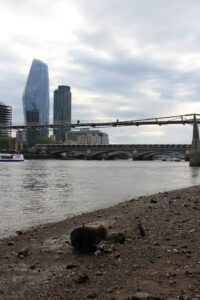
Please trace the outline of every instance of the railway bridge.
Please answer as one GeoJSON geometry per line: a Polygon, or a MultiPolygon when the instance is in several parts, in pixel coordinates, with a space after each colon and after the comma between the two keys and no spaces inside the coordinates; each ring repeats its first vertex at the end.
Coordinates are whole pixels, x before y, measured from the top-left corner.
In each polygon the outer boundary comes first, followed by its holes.
{"type": "Polygon", "coordinates": [[[75,158],[82,157],[90,159],[95,158],[101,158],[107,155],[114,157],[120,157],[126,156],[134,159],[135,160],[149,158],[161,154],[176,154],[180,155],[185,158],[189,157],[191,149],[191,144],[119,144],[97,145],[79,145],[57,144],[38,144],[35,146],[37,151],[54,155],[59,155],[65,153],[67,157],[73,157],[75,158]]]}

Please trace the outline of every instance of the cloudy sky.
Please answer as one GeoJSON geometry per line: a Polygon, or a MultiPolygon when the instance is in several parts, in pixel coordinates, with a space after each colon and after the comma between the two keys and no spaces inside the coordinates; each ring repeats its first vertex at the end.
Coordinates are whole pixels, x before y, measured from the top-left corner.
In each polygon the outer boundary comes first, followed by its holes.
{"type": "MultiPolygon", "coordinates": [[[[189,113],[200,113],[200,0],[67,0],[0,0],[0,101],[13,106],[13,123],[23,123],[22,95],[31,63],[34,58],[39,59],[48,64],[49,68],[51,108],[51,122],[52,117],[53,91],[62,84],[71,86],[72,94],[72,119],[84,121],[101,121],[126,120],[184,114],[189,113]]],[[[170,126],[151,126],[105,129],[113,143],[190,143],[192,138],[192,126],[170,126]]]]}

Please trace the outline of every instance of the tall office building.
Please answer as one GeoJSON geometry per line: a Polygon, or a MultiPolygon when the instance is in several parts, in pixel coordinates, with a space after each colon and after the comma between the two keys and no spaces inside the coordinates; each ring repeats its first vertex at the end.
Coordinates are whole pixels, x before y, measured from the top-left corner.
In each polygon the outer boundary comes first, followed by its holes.
{"type": "MultiPolygon", "coordinates": [[[[57,87],[59,88],[54,91],[54,114],[53,118],[54,124],[58,123],[63,122],[70,124],[71,122],[71,93],[70,88],[71,87],[62,85],[57,87]]],[[[70,131],[70,127],[66,125],[65,127],[54,129],[54,135],[56,140],[59,141],[63,142],[65,139],[65,134],[70,131]]]]}
{"type": "MultiPolygon", "coordinates": [[[[25,124],[27,125],[32,123],[43,124],[49,124],[49,86],[48,65],[39,60],[34,59],[31,66],[25,88],[23,96],[23,103],[25,124]]],[[[35,137],[41,136],[48,137],[48,128],[44,128],[39,130],[31,129],[27,129],[27,134],[26,138],[27,140],[27,144],[30,146],[32,142],[37,138],[35,137]]]]}
{"type": "MultiPolygon", "coordinates": [[[[12,125],[12,107],[10,106],[5,105],[4,103],[0,102],[0,124],[3,125],[12,125]]],[[[0,137],[10,137],[11,135],[11,130],[4,129],[0,129],[0,137]]]]}

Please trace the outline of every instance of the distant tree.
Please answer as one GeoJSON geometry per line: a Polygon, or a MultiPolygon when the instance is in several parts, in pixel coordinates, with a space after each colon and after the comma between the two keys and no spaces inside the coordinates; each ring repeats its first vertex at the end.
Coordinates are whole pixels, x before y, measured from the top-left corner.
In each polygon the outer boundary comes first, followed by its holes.
{"type": "Polygon", "coordinates": [[[11,147],[11,138],[9,137],[0,137],[0,148],[5,149],[10,149],[11,147]]]}
{"type": "Polygon", "coordinates": [[[33,146],[37,144],[57,144],[60,142],[55,141],[50,138],[46,137],[43,137],[39,136],[41,137],[37,137],[34,141],[31,146],[33,146]]]}

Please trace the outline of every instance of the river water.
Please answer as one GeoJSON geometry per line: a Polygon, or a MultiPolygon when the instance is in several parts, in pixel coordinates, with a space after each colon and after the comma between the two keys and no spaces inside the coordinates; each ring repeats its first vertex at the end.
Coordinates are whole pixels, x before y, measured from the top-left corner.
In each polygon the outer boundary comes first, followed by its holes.
{"type": "Polygon", "coordinates": [[[125,160],[106,161],[62,160],[26,160],[28,161],[17,163],[12,162],[10,163],[0,162],[0,237],[8,236],[17,230],[31,227],[39,224],[61,220],[70,216],[99,208],[107,207],[114,204],[136,197],[190,186],[200,184],[200,168],[190,168],[188,162],[139,161],[125,160]]]}

